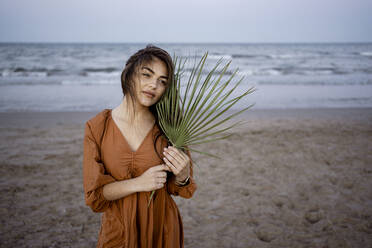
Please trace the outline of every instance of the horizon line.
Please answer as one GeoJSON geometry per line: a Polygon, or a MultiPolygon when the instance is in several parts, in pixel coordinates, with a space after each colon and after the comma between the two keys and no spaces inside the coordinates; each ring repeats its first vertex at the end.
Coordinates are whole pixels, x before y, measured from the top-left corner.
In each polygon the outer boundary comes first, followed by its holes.
{"type": "Polygon", "coordinates": [[[352,43],[357,44],[357,43],[361,44],[365,44],[372,43],[372,41],[277,41],[243,42],[154,42],[139,41],[137,42],[125,41],[121,42],[101,41],[0,41],[0,44],[187,44],[244,44],[348,44],[352,43]]]}

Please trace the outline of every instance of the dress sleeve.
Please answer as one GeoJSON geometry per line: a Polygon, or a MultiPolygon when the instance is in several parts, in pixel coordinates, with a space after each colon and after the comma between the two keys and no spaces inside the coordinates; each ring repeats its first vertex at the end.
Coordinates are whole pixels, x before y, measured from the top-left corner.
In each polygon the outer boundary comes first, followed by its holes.
{"type": "Polygon", "coordinates": [[[193,164],[191,160],[191,156],[189,151],[187,149],[186,153],[190,158],[190,176],[188,184],[187,184],[183,186],[178,186],[175,182],[175,177],[172,173],[172,175],[167,183],[167,189],[169,193],[170,194],[174,194],[172,195],[178,196],[178,195],[184,198],[191,198],[196,190],[197,186],[193,178],[193,164]]]}
{"type": "Polygon", "coordinates": [[[85,125],[84,144],[83,167],[83,183],[84,187],[85,203],[95,212],[103,212],[111,205],[111,201],[105,199],[103,195],[103,187],[104,185],[115,181],[115,179],[110,175],[106,173],[105,167],[101,160],[98,150],[97,143],[92,133],[91,127],[87,121],[85,125]]]}

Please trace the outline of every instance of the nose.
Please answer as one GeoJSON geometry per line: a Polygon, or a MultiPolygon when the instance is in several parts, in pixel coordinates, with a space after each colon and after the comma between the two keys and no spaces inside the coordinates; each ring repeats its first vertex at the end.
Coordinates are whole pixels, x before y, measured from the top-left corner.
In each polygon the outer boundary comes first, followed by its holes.
{"type": "Polygon", "coordinates": [[[156,89],[157,85],[157,79],[154,79],[150,81],[150,85],[152,88],[156,89]]]}

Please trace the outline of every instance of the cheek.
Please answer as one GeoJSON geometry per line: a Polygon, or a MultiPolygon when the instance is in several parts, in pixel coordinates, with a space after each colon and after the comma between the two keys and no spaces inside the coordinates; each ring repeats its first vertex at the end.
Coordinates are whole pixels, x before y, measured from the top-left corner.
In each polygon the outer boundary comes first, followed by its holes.
{"type": "Polygon", "coordinates": [[[165,92],[165,88],[166,90],[165,86],[161,86],[163,87],[159,87],[158,94],[159,98],[161,98],[161,97],[165,92]]]}

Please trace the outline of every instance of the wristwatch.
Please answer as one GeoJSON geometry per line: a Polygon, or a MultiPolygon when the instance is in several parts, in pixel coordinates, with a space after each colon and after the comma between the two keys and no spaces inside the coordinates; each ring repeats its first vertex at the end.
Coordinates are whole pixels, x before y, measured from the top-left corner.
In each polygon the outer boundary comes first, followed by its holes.
{"type": "Polygon", "coordinates": [[[178,181],[174,182],[177,184],[175,185],[182,186],[186,185],[189,181],[190,176],[189,176],[182,182],[176,182],[178,181]]]}

